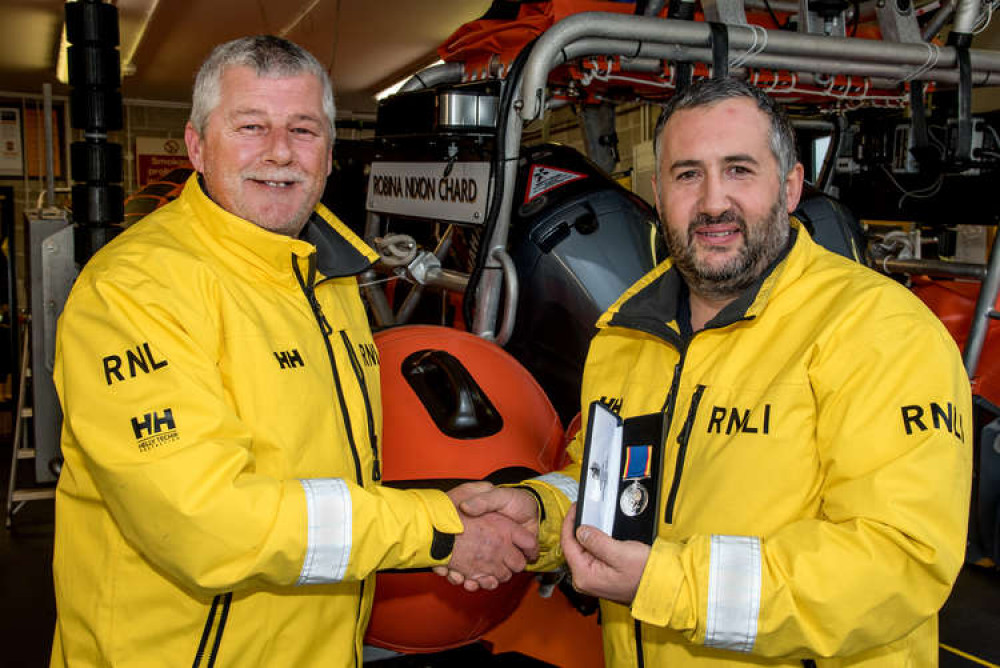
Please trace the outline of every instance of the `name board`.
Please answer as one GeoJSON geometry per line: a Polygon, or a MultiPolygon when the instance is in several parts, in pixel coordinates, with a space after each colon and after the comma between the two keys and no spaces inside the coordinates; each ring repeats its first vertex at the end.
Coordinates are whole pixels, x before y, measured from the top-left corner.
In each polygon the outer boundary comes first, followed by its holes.
{"type": "Polygon", "coordinates": [[[421,163],[405,162],[381,162],[372,164],[369,179],[367,207],[370,211],[414,217],[477,224],[484,222],[489,189],[490,166],[488,162],[454,162],[448,171],[449,163],[435,162],[421,163]]]}

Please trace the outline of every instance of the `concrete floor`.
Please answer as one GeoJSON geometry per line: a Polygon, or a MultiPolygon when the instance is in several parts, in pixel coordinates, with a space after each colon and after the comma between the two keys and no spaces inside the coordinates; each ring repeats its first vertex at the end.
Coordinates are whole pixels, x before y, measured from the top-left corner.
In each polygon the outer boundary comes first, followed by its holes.
{"type": "MultiPolygon", "coordinates": [[[[15,516],[11,530],[0,532],[0,665],[4,668],[40,668],[47,665],[55,619],[55,608],[51,578],[53,501],[47,500],[26,503],[15,516]]],[[[945,668],[1000,667],[1000,572],[968,566],[961,574],[953,592],[941,613],[941,640],[940,667],[945,668]]],[[[484,668],[512,668],[529,665],[516,658],[504,660],[485,658],[471,649],[438,657],[423,657],[415,663],[402,659],[377,662],[387,668],[447,668],[473,665],[484,668]]],[[[5,443],[0,446],[0,486],[6,489],[10,458],[10,443],[5,443]]]]}

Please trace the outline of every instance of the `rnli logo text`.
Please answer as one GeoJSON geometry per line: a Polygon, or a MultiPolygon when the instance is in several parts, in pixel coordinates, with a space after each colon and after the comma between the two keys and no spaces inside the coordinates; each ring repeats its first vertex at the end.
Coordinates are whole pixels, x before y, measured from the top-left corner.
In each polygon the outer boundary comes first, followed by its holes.
{"type": "Polygon", "coordinates": [[[140,450],[146,451],[178,439],[175,422],[171,408],[166,408],[161,412],[150,412],[138,417],[131,418],[131,425],[140,450]]]}
{"type": "Polygon", "coordinates": [[[122,370],[123,364],[127,364],[129,378],[135,378],[138,370],[148,374],[168,365],[168,360],[156,360],[147,341],[132,349],[127,349],[123,355],[111,355],[103,357],[104,374],[109,387],[115,380],[123,382],[126,378],[122,370]]]}
{"type": "Polygon", "coordinates": [[[947,431],[964,443],[965,442],[963,421],[962,416],[953,404],[948,402],[945,407],[931,401],[928,407],[917,405],[902,406],[901,411],[903,426],[907,435],[912,435],[915,430],[924,431],[930,428],[947,431]]]}
{"type": "Polygon", "coordinates": [[[301,355],[297,349],[293,349],[289,351],[282,351],[273,353],[281,369],[300,367],[304,366],[304,362],[301,355]]]}
{"type": "Polygon", "coordinates": [[[362,343],[357,345],[358,347],[360,356],[365,366],[374,367],[379,365],[379,358],[377,349],[374,344],[362,343]]]}
{"type": "Polygon", "coordinates": [[[735,433],[754,433],[769,434],[771,415],[771,404],[765,404],[761,413],[747,409],[741,409],[737,407],[731,407],[713,406],[707,430],[708,433],[722,433],[724,427],[726,436],[735,433]]]}

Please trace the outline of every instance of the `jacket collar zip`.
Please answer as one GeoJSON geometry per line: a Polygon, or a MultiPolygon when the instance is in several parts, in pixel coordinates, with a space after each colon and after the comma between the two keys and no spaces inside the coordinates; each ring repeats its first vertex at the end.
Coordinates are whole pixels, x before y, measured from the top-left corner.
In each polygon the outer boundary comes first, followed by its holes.
{"type": "Polygon", "coordinates": [[[315,293],[317,273],[317,253],[310,253],[306,258],[306,275],[303,276],[300,264],[301,257],[293,254],[291,258],[291,264],[293,272],[320,326],[322,333],[327,337],[334,332],[327,320],[315,293]]]}
{"type": "MultiPolygon", "coordinates": [[[[667,260],[649,275],[627,291],[598,322],[598,328],[613,326],[637,330],[659,337],[683,351],[687,345],[680,333],[677,321],[683,278],[671,261],[667,260]]],[[[753,320],[763,311],[786,265],[786,261],[797,241],[800,229],[797,221],[793,222],[787,245],[780,255],[769,265],[761,277],[707,323],[705,329],[724,328],[737,322],[753,320]]]]}

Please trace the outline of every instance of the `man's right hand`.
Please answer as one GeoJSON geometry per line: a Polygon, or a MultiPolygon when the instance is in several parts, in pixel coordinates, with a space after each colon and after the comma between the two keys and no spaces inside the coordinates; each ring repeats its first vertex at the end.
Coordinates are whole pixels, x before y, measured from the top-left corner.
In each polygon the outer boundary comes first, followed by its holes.
{"type": "Polygon", "coordinates": [[[456,538],[452,559],[447,566],[435,567],[434,572],[447,578],[455,585],[461,584],[470,592],[480,588],[493,589],[510,578],[512,574],[523,570],[527,563],[537,559],[538,505],[535,496],[524,489],[510,488],[497,488],[485,482],[474,482],[455,488],[449,494],[459,511],[466,530],[456,538]]]}

